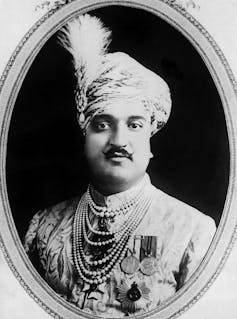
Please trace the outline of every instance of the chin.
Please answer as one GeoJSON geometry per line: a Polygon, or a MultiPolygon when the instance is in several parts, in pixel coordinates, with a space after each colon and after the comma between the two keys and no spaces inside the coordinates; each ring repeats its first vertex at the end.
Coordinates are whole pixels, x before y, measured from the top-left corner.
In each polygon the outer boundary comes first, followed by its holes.
{"type": "Polygon", "coordinates": [[[137,165],[132,162],[124,161],[121,163],[105,162],[95,162],[90,166],[93,179],[95,185],[101,186],[107,188],[107,187],[117,191],[118,192],[125,190],[131,187],[137,183],[144,175],[147,169],[148,163],[144,163],[144,165],[137,165]]]}
{"type": "Polygon", "coordinates": [[[119,187],[120,186],[125,189],[134,185],[144,176],[145,172],[141,172],[141,174],[138,174],[138,172],[131,172],[131,170],[124,169],[120,168],[116,168],[112,170],[103,173],[102,175],[100,171],[100,176],[96,177],[102,180],[106,183],[111,185],[113,184],[118,186],[119,187]]]}
{"type": "Polygon", "coordinates": [[[114,181],[121,182],[126,182],[130,180],[130,175],[128,171],[120,168],[118,168],[111,170],[106,172],[105,171],[103,175],[102,173],[102,179],[104,179],[108,182],[114,181]]]}

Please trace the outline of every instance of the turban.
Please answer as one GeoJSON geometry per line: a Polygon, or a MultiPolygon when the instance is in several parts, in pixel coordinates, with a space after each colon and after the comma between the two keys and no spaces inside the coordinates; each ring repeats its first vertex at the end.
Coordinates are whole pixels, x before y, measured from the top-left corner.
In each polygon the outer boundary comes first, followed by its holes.
{"type": "Polygon", "coordinates": [[[74,18],[65,25],[61,30],[59,37],[61,44],[72,54],[77,83],[75,92],[78,118],[79,125],[84,133],[88,124],[95,115],[103,112],[104,108],[116,107],[116,102],[129,100],[142,102],[146,110],[150,112],[151,120],[151,129],[152,135],[164,126],[168,119],[171,108],[171,101],[169,88],[165,81],[155,73],[146,68],[126,53],[120,52],[108,53],[108,47],[111,37],[111,32],[103,26],[102,22],[97,18],[87,14],[74,18]]]}

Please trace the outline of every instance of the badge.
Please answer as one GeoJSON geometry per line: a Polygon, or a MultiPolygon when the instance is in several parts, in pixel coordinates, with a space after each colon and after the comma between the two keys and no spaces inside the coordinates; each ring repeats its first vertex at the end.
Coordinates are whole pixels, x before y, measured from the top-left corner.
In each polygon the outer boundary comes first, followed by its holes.
{"type": "Polygon", "coordinates": [[[134,256],[133,255],[126,257],[121,263],[121,267],[122,271],[126,273],[127,274],[134,274],[139,268],[140,263],[138,259],[134,256]]]}
{"type": "Polygon", "coordinates": [[[118,288],[118,295],[117,299],[121,302],[121,306],[122,310],[126,313],[133,313],[139,310],[144,309],[145,309],[147,305],[150,301],[149,302],[149,297],[150,289],[148,288],[144,282],[138,281],[139,282],[129,280],[125,280],[118,288]]]}
{"type": "Polygon", "coordinates": [[[150,276],[154,274],[157,271],[158,267],[158,262],[156,258],[154,257],[145,257],[140,264],[140,269],[144,275],[150,276]]]}

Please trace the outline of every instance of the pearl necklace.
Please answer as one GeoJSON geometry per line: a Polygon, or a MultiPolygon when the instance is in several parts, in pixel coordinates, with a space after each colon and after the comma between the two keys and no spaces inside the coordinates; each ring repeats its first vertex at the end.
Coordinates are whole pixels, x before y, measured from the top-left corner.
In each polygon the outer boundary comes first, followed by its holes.
{"type": "MultiPolygon", "coordinates": [[[[132,206],[130,214],[124,224],[115,232],[106,231],[102,232],[94,229],[90,223],[89,218],[89,210],[91,206],[88,201],[88,191],[83,195],[78,205],[75,215],[73,225],[73,255],[76,268],[80,277],[86,282],[90,284],[99,284],[104,282],[109,278],[116,267],[120,264],[124,257],[131,240],[132,235],[144,217],[148,210],[154,197],[152,189],[147,187],[146,192],[143,186],[140,195],[141,199],[136,197],[137,199],[132,206]],[[98,260],[88,260],[88,256],[84,253],[84,246],[85,242],[89,247],[113,245],[108,250],[108,255],[98,260]],[[109,236],[112,238],[95,242],[90,240],[88,236],[87,229],[94,234],[105,236],[109,236]]],[[[97,211],[103,209],[105,207],[97,206],[97,211]]]]}
{"type": "Polygon", "coordinates": [[[145,184],[145,180],[143,180],[139,192],[134,197],[129,200],[124,202],[116,207],[110,207],[100,206],[95,203],[91,195],[91,187],[89,184],[87,191],[87,201],[88,201],[91,212],[98,217],[102,217],[100,218],[106,217],[108,218],[123,214],[124,215],[129,212],[134,205],[141,199],[141,197],[145,184]]]}
{"type": "MultiPolygon", "coordinates": [[[[130,200],[123,203],[117,207],[115,207],[117,208],[100,206],[96,205],[90,194],[90,188],[88,187],[86,195],[89,206],[91,212],[98,217],[102,217],[100,218],[106,217],[108,218],[121,215],[126,215],[130,209],[130,211],[134,211],[133,210],[134,205],[139,205],[139,203],[143,201],[144,198],[143,198],[142,194],[144,190],[145,183],[143,181],[143,183],[140,190],[135,197],[130,200]]],[[[119,233],[120,233],[126,228],[127,228],[128,221],[127,219],[122,227],[123,228],[118,228],[117,230],[111,231],[103,231],[97,230],[93,228],[90,222],[89,215],[89,210],[87,210],[86,219],[86,224],[89,230],[93,233],[97,235],[106,236],[106,235],[117,234],[115,237],[119,237],[119,233]]],[[[93,246],[100,245],[105,245],[106,243],[110,243],[114,240],[112,239],[107,242],[107,241],[103,244],[96,242],[90,242],[93,246]]]]}

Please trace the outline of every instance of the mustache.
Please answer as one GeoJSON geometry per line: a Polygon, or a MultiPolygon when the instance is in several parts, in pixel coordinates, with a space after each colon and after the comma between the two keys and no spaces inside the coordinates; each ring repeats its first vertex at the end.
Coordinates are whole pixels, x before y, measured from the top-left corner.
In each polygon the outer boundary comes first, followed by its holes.
{"type": "Polygon", "coordinates": [[[131,160],[132,160],[133,153],[129,152],[126,148],[122,147],[113,147],[108,150],[104,152],[104,153],[106,157],[106,158],[110,158],[116,156],[126,157],[131,160]]]}

